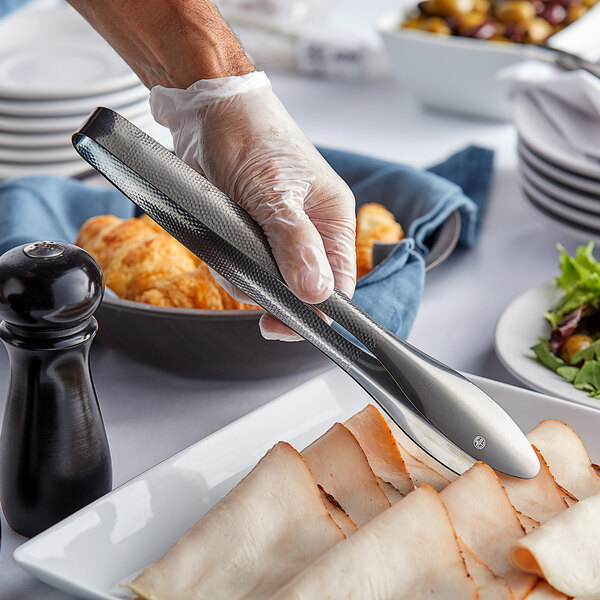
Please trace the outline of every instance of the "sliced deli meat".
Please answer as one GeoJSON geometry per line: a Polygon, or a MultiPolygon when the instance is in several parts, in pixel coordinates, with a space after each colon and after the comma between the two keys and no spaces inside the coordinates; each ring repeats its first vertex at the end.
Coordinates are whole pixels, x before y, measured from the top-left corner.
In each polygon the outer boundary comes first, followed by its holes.
{"type": "Polygon", "coordinates": [[[423,486],[410,494],[360,529],[353,535],[331,549],[299,574],[274,596],[273,600],[416,600],[437,598],[445,600],[474,600],[478,597],[477,588],[466,570],[452,524],[438,494],[430,486],[423,486]]]}
{"type": "Polygon", "coordinates": [[[381,488],[384,492],[391,505],[394,504],[402,499],[405,496],[397,490],[393,485],[384,480],[377,476],[377,480],[381,488]]]}
{"type": "Polygon", "coordinates": [[[343,425],[336,423],[322,436],[302,451],[302,455],[319,485],[338,502],[353,522],[360,527],[391,506],[390,502],[378,482],[370,466],[365,453],[352,433],[343,425]]]}
{"type": "Polygon", "coordinates": [[[506,491],[513,506],[521,513],[541,523],[565,510],[568,506],[564,498],[564,492],[556,482],[543,457],[534,445],[540,464],[540,471],[536,476],[530,479],[524,479],[498,473],[499,478],[506,491]]]}
{"type": "Polygon", "coordinates": [[[388,424],[415,485],[419,485],[427,483],[439,491],[450,482],[455,480],[458,476],[428,454],[408,436],[394,423],[390,421],[388,424]],[[425,481],[426,478],[431,479],[431,481],[425,481]]]}
{"type": "Polygon", "coordinates": [[[304,460],[288,443],[280,442],[271,449],[245,478],[190,529],[160,558],[148,567],[127,586],[141,598],[149,600],[257,600],[269,598],[297,573],[345,537],[328,513],[314,478],[304,460]]]}
{"type": "Polygon", "coordinates": [[[568,600],[567,596],[556,590],[545,581],[540,579],[534,588],[531,592],[527,597],[526,600],[568,600]]]}
{"type": "Polygon", "coordinates": [[[516,542],[511,552],[511,559],[520,569],[543,577],[552,587],[568,596],[576,597],[581,600],[600,599],[600,493],[580,501],[542,525],[534,531],[516,542]]]}
{"type": "Polygon", "coordinates": [[[319,487],[323,501],[331,517],[340,528],[347,538],[358,530],[356,525],[345,512],[339,503],[330,495],[325,492],[321,486],[319,487]]]}
{"type": "Polygon", "coordinates": [[[364,409],[349,419],[344,424],[354,436],[366,454],[369,464],[376,475],[393,486],[404,496],[414,489],[414,486],[395,439],[385,419],[373,405],[367,405],[364,409]]]}
{"type": "Polygon", "coordinates": [[[529,533],[535,529],[540,526],[540,522],[539,522],[532,518],[517,511],[517,516],[523,527],[526,533],[529,533]]]}
{"type": "Polygon", "coordinates": [[[502,578],[513,592],[515,600],[519,600],[525,597],[535,584],[537,577],[517,569],[509,559],[510,549],[526,534],[516,512],[496,474],[486,463],[478,462],[440,493],[458,535],[475,554],[498,576],[502,578]]]}
{"type": "Polygon", "coordinates": [[[479,595],[478,600],[513,600],[514,596],[507,584],[499,577],[495,575],[487,565],[466,545],[463,540],[459,538],[459,546],[468,572],[475,582],[479,595]]]}
{"type": "Polygon", "coordinates": [[[600,476],[591,461],[582,441],[574,430],[566,424],[556,420],[544,420],[537,425],[527,436],[530,442],[536,446],[542,454],[558,484],[580,500],[588,496],[600,493],[600,476]]]}

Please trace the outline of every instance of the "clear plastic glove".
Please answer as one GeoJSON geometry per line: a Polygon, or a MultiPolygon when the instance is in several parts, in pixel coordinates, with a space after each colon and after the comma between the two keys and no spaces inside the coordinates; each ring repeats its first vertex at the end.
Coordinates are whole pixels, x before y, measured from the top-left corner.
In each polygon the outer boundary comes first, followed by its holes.
{"type": "MultiPolygon", "coordinates": [[[[157,86],[152,89],[150,103],[154,118],[171,129],[176,154],[249,212],[265,231],[283,277],[294,293],[304,301],[313,304],[325,300],[336,286],[349,296],[353,295],[356,277],[355,242],[355,205],[352,192],[320,155],[287,112],[271,88],[270,82],[263,72],[254,72],[243,76],[201,80],[184,90],[157,86]]],[[[295,340],[299,337],[270,315],[264,315],[260,323],[262,335],[268,339],[295,340]]],[[[228,291],[240,300],[247,301],[241,292],[219,278],[228,291]]]]}

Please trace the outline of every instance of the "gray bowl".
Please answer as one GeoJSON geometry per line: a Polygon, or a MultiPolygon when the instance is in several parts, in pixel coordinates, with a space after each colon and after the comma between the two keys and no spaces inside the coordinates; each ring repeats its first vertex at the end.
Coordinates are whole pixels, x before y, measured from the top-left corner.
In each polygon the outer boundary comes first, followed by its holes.
{"type": "MultiPolygon", "coordinates": [[[[263,310],[237,311],[218,311],[159,307],[106,296],[95,314],[99,324],[98,342],[105,344],[140,362],[185,376],[206,379],[255,379],[283,375],[311,369],[324,364],[328,359],[307,342],[286,343],[263,340],[257,324],[263,310]]],[[[460,216],[457,210],[440,227],[429,242],[430,252],[426,259],[426,271],[441,264],[455,248],[460,232],[460,216]]],[[[374,251],[375,265],[384,260],[395,245],[377,245],[374,251]]]]}

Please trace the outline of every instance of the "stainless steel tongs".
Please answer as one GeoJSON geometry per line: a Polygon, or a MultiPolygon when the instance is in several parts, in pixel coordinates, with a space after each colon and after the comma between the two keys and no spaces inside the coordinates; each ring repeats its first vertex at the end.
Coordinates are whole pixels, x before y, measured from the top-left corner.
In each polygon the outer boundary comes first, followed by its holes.
{"type": "Polygon", "coordinates": [[[428,453],[454,472],[461,474],[480,459],[502,473],[529,479],[539,472],[539,462],[524,434],[509,416],[486,394],[466,378],[397,337],[373,319],[336,288],[330,298],[316,307],[359,340],[370,352],[365,352],[320,318],[313,308],[297,298],[284,282],[262,230],[245,211],[198,173],[123,117],[109,109],[99,107],[73,137],[73,143],[79,154],[160,225],[208,265],[325,354],[362,386],[407,435],[428,453]]]}

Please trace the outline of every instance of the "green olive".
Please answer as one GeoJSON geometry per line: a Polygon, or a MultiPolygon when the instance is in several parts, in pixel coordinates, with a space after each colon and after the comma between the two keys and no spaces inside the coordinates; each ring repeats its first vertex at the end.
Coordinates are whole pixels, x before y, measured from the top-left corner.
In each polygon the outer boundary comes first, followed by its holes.
{"type": "Polygon", "coordinates": [[[495,14],[499,21],[510,23],[522,23],[530,21],[536,17],[536,12],[532,3],[527,0],[505,0],[495,5],[495,14]]]}
{"type": "Polygon", "coordinates": [[[430,0],[432,13],[438,15],[445,17],[450,16],[457,16],[471,12],[474,8],[475,0],[430,0]]]}
{"type": "Polygon", "coordinates": [[[475,0],[473,10],[476,12],[482,13],[487,15],[490,12],[491,4],[490,0],[475,0]]]}
{"type": "Polygon", "coordinates": [[[566,24],[570,24],[579,18],[588,10],[587,7],[582,4],[570,4],[567,9],[566,24]]]}
{"type": "Polygon", "coordinates": [[[540,17],[536,17],[527,23],[526,28],[526,38],[529,43],[538,44],[542,43],[545,40],[553,33],[553,26],[544,19],[540,17]]]}
{"type": "Polygon", "coordinates": [[[419,25],[419,29],[430,32],[438,34],[447,35],[451,35],[452,31],[446,22],[440,17],[430,17],[423,20],[419,25]]]}
{"type": "Polygon", "coordinates": [[[402,26],[405,28],[415,29],[419,29],[422,21],[422,19],[418,17],[413,17],[409,18],[404,22],[402,26]]]}
{"type": "Polygon", "coordinates": [[[571,364],[571,359],[575,354],[588,347],[595,341],[587,335],[576,334],[571,336],[570,336],[562,347],[559,353],[560,357],[568,364],[571,364]]]}
{"type": "Polygon", "coordinates": [[[477,27],[483,23],[487,18],[485,14],[478,12],[471,12],[466,14],[459,17],[459,24],[460,30],[468,30],[477,27]]]}

